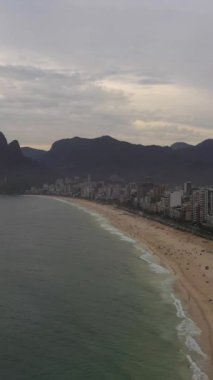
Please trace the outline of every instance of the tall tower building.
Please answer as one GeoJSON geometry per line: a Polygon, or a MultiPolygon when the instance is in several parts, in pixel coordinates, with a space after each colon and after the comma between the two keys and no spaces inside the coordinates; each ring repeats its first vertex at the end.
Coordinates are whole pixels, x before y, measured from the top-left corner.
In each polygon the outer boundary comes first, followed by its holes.
{"type": "Polygon", "coordinates": [[[194,223],[202,223],[206,222],[208,213],[208,190],[204,189],[201,189],[193,191],[192,196],[192,218],[194,223]]]}

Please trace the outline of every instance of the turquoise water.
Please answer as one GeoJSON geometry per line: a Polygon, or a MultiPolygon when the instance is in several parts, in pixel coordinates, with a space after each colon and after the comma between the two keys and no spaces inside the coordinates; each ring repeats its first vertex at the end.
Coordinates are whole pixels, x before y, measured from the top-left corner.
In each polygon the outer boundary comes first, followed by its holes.
{"type": "MultiPolygon", "coordinates": [[[[177,333],[177,327],[180,321],[172,301],[170,288],[171,276],[153,264],[147,264],[150,259],[142,248],[138,246],[110,227],[103,218],[92,216],[73,206],[47,198],[29,197],[0,197],[0,222],[0,379],[19,380],[50,380],[90,380],[142,380],[183,380],[192,379],[192,374],[187,357],[188,352],[183,340],[177,333]]],[[[197,373],[196,379],[205,379],[197,373]]]]}

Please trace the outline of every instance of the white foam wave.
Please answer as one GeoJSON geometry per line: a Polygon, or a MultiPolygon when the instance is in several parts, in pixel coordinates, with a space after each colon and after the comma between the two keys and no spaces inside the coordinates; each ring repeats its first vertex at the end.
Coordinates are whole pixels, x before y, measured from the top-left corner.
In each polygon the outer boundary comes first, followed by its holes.
{"type": "Polygon", "coordinates": [[[189,318],[186,317],[177,327],[178,335],[181,336],[200,336],[201,332],[197,325],[194,322],[194,321],[189,318]]]}
{"type": "Polygon", "coordinates": [[[163,274],[169,274],[170,272],[164,267],[158,264],[154,261],[154,256],[147,252],[140,256],[141,259],[148,263],[150,268],[154,273],[163,274]]]}
{"type": "Polygon", "coordinates": [[[75,203],[65,201],[63,202],[69,203],[81,210],[94,217],[101,227],[110,233],[110,234],[118,236],[120,239],[121,240],[130,243],[135,244],[136,242],[135,240],[129,237],[116,228],[111,225],[105,217],[98,213],[90,210],[80,205],[76,205],[75,203]]]}
{"type": "Polygon", "coordinates": [[[174,285],[175,277],[171,274],[167,274],[169,275],[164,275],[163,280],[160,284],[161,291],[161,295],[164,301],[164,303],[171,303],[170,296],[172,290],[174,285]]]}
{"type": "Polygon", "coordinates": [[[186,318],[186,315],[183,308],[181,301],[180,301],[172,292],[171,297],[173,301],[173,303],[176,309],[176,314],[178,318],[186,318]]]}
{"type": "Polygon", "coordinates": [[[63,200],[65,199],[55,198],[56,200],[72,205],[85,212],[94,217],[99,222],[100,226],[113,235],[117,236],[123,241],[134,244],[135,248],[140,250],[144,253],[143,254],[140,258],[148,263],[150,268],[154,273],[159,274],[169,274],[170,272],[169,270],[162,266],[157,263],[156,264],[156,260],[153,255],[147,252],[142,246],[137,244],[137,241],[124,234],[119,230],[111,225],[105,217],[98,213],[90,210],[85,207],[69,201],[63,200]]]}
{"type": "Polygon", "coordinates": [[[195,380],[209,380],[208,376],[204,373],[192,359],[189,354],[188,356],[187,354],[187,358],[188,360],[190,365],[190,369],[191,369],[193,374],[192,379],[195,380]]]}
{"type": "Polygon", "coordinates": [[[99,219],[101,227],[108,231],[109,232],[113,235],[115,235],[119,237],[122,241],[124,241],[135,244],[135,240],[131,238],[124,234],[114,227],[109,224],[105,219],[104,221],[102,217],[101,219],[99,219]]]}
{"type": "Polygon", "coordinates": [[[201,348],[196,341],[192,336],[187,336],[186,339],[186,343],[185,341],[186,347],[190,350],[188,351],[195,352],[199,355],[206,359],[207,359],[207,355],[203,352],[201,348]]]}
{"type": "Polygon", "coordinates": [[[144,253],[140,258],[145,261],[149,264],[150,268],[154,273],[163,274],[168,274],[171,272],[164,267],[156,263],[156,261],[153,255],[149,253],[140,245],[138,245],[136,240],[132,238],[131,238],[123,233],[118,229],[112,226],[105,217],[98,213],[90,210],[85,207],[69,201],[63,200],[65,199],[55,198],[56,200],[72,205],[94,217],[99,222],[100,226],[113,235],[117,236],[123,241],[134,244],[135,248],[140,250],[144,253]]]}
{"type": "MultiPolygon", "coordinates": [[[[195,353],[200,356],[204,359],[207,359],[207,355],[203,352],[201,348],[195,339],[196,336],[200,336],[201,331],[192,319],[188,318],[183,308],[181,301],[173,294],[171,294],[174,306],[176,307],[176,314],[178,318],[182,319],[182,321],[177,327],[177,331],[179,336],[185,336],[185,345],[189,351],[195,353]]],[[[193,380],[209,380],[207,375],[203,372],[201,370],[198,366],[192,359],[188,354],[187,358],[190,363],[190,367],[192,371],[193,375],[193,380]]]]}

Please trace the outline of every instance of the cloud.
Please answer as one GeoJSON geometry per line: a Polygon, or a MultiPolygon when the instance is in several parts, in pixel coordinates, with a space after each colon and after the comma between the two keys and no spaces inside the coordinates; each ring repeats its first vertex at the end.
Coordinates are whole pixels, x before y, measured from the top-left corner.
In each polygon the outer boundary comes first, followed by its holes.
{"type": "Polygon", "coordinates": [[[114,75],[97,82],[101,87],[107,91],[122,91],[129,99],[129,107],[132,111],[132,115],[136,120],[139,119],[159,123],[164,122],[166,119],[170,124],[182,126],[189,125],[195,129],[203,129],[205,133],[212,128],[212,124],[213,118],[211,101],[213,94],[209,89],[203,90],[185,86],[179,84],[170,80],[166,81],[164,78],[156,77],[146,79],[137,76],[123,75],[119,74],[117,77],[114,75]]]}
{"type": "Polygon", "coordinates": [[[34,144],[43,144],[50,143],[50,135],[53,139],[76,135],[86,136],[104,134],[107,128],[111,133],[115,125],[120,126],[124,121],[126,113],[125,108],[127,100],[125,96],[122,92],[116,93],[105,92],[91,80],[88,76],[78,72],[73,72],[43,69],[35,67],[13,66],[0,66],[0,82],[1,86],[0,99],[0,122],[3,130],[10,135],[14,134],[15,130],[26,136],[23,140],[24,145],[27,141],[34,144]],[[31,141],[28,140],[32,134],[31,141]]]}
{"type": "Polygon", "coordinates": [[[0,127],[11,139],[17,137],[25,144],[50,144],[56,139],[72,135],[91,136],[111,134],[115,137],[143,143],[171,143],[178,139],[194,142],[212,136],[213,117],[211,100],[213,96],[213,78],[212,74],[213,58],[212,40],[213,24],[213,6],[210,0],[159,0],[78,0],[39,0],[35,1],[27,0],[0,0],[0,33],[2,37],[0,43],[0,127]],[[146,122],[143,131],[135,128],[138,119],[146,122]]]}
{"type": "MultiPolygon", "coordinates": [[[[150,143],[151,140],[153,144],[160,145],[171,145],[171,142],[185,141],[189,141],[196,144],[197,142],[205,139],[205,135],[206,131],[201,128],[197,129],[190,125],[187,125],[169,122],[170,121],[152,121],[136,120],[133,124],[135,129],[138,133],[138,137],[141,136],[145,145],[150,143]],[[153,135],[155,137],[153,140],[153,135]]],[[[213,139],[213,132],[212,130],[211,135],[213,139]]]]}

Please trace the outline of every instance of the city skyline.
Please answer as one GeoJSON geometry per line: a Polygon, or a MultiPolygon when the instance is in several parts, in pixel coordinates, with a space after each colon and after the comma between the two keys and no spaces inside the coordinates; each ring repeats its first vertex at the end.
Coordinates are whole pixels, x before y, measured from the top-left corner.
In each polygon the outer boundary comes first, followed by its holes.
{"type": "Polygon", "coordinates": [[[53,141],[66,137],[78,136],[91,138],[103,135],[111,135],[117,139],[148,145],[152,144],[169,145],[177,141],[196,144],[208,138],[213,138],[213,117],[211,101],[213,93],[212,70],[213,58],[211,37],[213,29],[213,6],[210,0],[198,1],[166,1],[126,0],[114,2],[110,1],[83,0],[76,2],[72,0],[20,1],[10,0],[6,2],[0,1],[0,30],[1,34],[0,73],[1,89],[0,93],[1,121],[1,129],[12,141],[17,135],[21,145],[47,149],[53,141]]]}
{"type": "Polygon", "coordinates": [[[87,179],[78,176],[71,178],[58,178],[55,182],[50,184],[46,183],[39,188],[33,187],[27,191],[28,194],[35,195],[63,196],[72,198],[85,199],[92,201],[117,205],[122,208],[126,207],[139,213],[142,211],[151,218],[158,215],[161,221],[168,225],[168,219],[177,221],[183,224],[183,230],[187,230],[188,226],[190,232],[200,233],[200,228],[196,231],[197,226],[213,229],[213,190],[212,186],[193,186],[192,182],[188,181],[181,185],[175,186],[154,183],[151,178],[147,178],[147,180],[142,182],[135,181],[129,182],[128,181],[118,182],[100,180],[92,181],[89,174],[87,179]]]}

